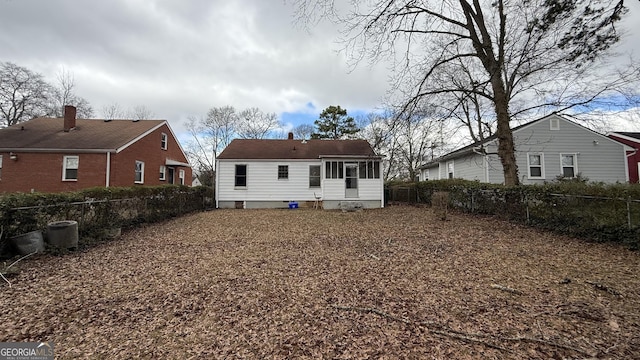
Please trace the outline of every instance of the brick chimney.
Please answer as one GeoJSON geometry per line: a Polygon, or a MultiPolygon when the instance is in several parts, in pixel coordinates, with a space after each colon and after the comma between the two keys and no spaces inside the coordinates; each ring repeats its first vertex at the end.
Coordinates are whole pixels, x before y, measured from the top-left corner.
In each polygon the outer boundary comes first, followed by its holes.
{"type": "Polygon", "coordinates": [[[289,140],[293,140],[294,138],[294,136],[292,132],[289,132],[288,134],[288,138],[289,140]]]}
{"type": "Polygon", "coordinates": [[[64,131],[67,132],[76,127],[76,107],[68,105],[64,105],[64,131]]]}

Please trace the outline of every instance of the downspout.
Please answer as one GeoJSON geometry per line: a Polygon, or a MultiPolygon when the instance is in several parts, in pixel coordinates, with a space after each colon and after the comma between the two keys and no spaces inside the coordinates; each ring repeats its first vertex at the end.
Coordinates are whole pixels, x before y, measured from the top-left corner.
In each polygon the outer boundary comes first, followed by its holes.
{"type": "Polygon", "coordinates": [[[110,151],[107,151],[106,166],[106,174],[105,187],[107,187],[107,189],[110,185],[110,151]]]}
{"type": "Polygon", "coordinates": [[[215,202],[215,206],[217,210],[219,207],[219,160],[216,159],[215,162],[215,188],[214,192],[215,202]]]}

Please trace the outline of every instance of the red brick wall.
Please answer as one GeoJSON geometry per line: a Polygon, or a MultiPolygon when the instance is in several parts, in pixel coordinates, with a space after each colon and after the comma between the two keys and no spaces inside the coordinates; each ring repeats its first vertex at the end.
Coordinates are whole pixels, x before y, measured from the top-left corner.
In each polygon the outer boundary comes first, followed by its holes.
{"type": "MultiPolygon", "coordinates": [[[[59,153],[27,153],[15,151],[18,160],[11,160],[9,152],[0,153],[3,157],[0,179],[0,193],[7,192],[54,192],[73,191],[88,187],[105,186],[107,154],[59,153]],[[78,181],[62,181],[63,157],[66,155],[79,155],[78,181]]],[[[167,158],[184,163],[188,162],[181,151],[177,142],[172,136],[166,124],[159,128],[117,154],[111,153],[111,167],[110,186],[133,186],[135,178],[135,160],[145,162],[144,179],[144,185],[158,185],[169,184],[168,179],[163,181],[159,180],[159,171],[160,165],[165,165],[167,158]],[[168,139],[167,150],[161,150],[161,133],[167,134],[168,139]]],[[[179,169],[185,170],[185,185],[191,185],[192,173],[189,167],[175,166],[175,184],[179,183],[179,169]]]]}
{"type": "MultiPolygon", "coordinates": [[[[134,185],[135,175],[135,164],[136,160],[144,162],[144,185],[160,185],[169,184],[168,179],[168,169],[166,179],[163,181],[159,180],[159,167],[166,164],[166,159],[170,159],[184,163],[189,163],[180,149],[176,139],[172,137],[167,124],[159,128],[117,154],[112,154],[112,169],[111,186],[130,186],[134,185]],[[161,133],[167,134],[168,139],[167,150],[161,149],[161,133]]],[[[192,173],[190,167],[183,167],[175,166],[175,184],[179,183],[178,175],[180,169],[185,170],[185,185],[191,185],[192,173]]]]}
{"type": "Polygon", "coordinates": [[[0,153],[3,158],[0,179],[0,192],[29,192],[33,191],[42,192],[52,192],[73,191],[85,188],[105,185],[106,154],[53,153],[25,153],[16,151],[17,160],[11,160],[9,153],[0,153]],[[65,155],[79,155],[78,181],[62,181],[63,159],[65,155]]]}

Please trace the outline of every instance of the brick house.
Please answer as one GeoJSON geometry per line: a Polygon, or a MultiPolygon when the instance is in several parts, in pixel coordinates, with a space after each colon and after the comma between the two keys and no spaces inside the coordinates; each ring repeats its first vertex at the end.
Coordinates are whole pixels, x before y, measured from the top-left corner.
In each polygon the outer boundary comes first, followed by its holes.
{"type": "Polygon", "coordinates": [[[76,119],[76,109],[72,106],[65,106],[64,118],[37,118],[5,128],[0,130],[0,193],[15,192],[63,192],[92,187],[113,187],[145,185],[182,184],[191,185],[192,171],[185,154],[166,120],[116,120],[76,119]]]}
{"type": "Polygon", "coordinates": [[[626,150],[626,155],[628,166],[628,172],[629,182],[634,184],[639,183],[640,175],[640,133],[636,132],[614,132],[607,134],[608,137],[624,144],[630,147],[630,148],[626,150]]]}

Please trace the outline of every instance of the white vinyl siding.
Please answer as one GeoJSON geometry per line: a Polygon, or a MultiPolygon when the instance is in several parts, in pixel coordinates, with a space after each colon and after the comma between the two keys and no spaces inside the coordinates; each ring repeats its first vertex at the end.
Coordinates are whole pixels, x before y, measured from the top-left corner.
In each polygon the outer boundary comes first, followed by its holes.
{"type": "MultiPolygon", "coordinates": [[[[235,167],[238,163],[231,161],[219,161],[217,188],[219,201],[315,201],[314,193],[322,195],[322,200],[345,200],[345,178],[327,179],[324,173],[326,162],[309,160],[284,162],[280,161],[243,161],[241,165],[246,165],[246,188],[239,192],[234,185],[235,167]],[[321,192],[315,187],[310,187],[310,168],[319,165],[322,175],[320,180],[321,192]],[[269,174],[273,174],[275,165],[288,165],[289,181],[278,181],[277,177],[269,174]]],[[[358,179],[358,200],[381,200],[383,189],[383,179],[358,179]]]]}
{"type": "Polygon", "coordinates": [[[63,164],[62,181],[77,181],[78,177],[79,161],[79,156],[63,156],[63,164]]]}

